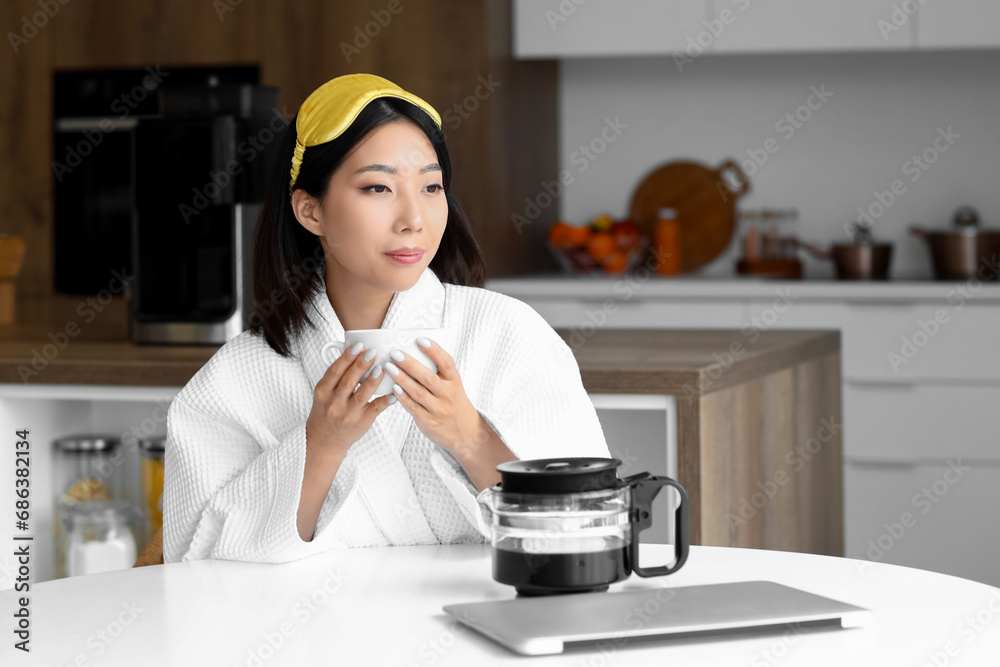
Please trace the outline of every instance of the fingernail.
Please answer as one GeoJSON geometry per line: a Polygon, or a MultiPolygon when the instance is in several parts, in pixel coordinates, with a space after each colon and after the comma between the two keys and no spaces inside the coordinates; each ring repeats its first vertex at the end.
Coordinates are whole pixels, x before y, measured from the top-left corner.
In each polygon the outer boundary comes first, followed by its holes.
{"type": "Polygon", "coordinates": [[[363,348],[363,342],[359,342],[352,346],[349,351],[352,355],[356,356],[363,348]]]}
{"type": "Polygon", "coordinates": [[[380,378],[382,374],[382,366],[376,366],[371,375],[376,379],[380,378]]]}
{"type": "Polygon", "coordinates": [[[377,352],[374,348],[370,348],[365,354],[363,358],[366,362],[370,361],[376,356],[377,352]]]}
{"type": "Polygon", "coordinates": [[[395,349],[390,354],[391,358],[398,362],[404,362],[405,356],[401,350],[395,349]]]}
{"type": "Polygon", "coordinates": [[[424,348],[428,348],[431,347],[431,343],[429,339],[425,337],[417,337],[416,341],[418,345],[424,348]]]}
{"type": "Polygon", "coordinates": [[[393,386],[393,390],[396,394],[401,395],[403,394],[403,388],[397,384],[393,386]]]}
{"type": "Polygon", "coordinates": [[[400,374],[400,369],[391,362],[387,362],[385,365],[385,370],[395,377],[400,374]]]}
{"type": "Polygon", "coordinates": [[[391,396],[387,399],[387,403],[391,405],[397,402],[397,400],[396,396],[391,396]]]}

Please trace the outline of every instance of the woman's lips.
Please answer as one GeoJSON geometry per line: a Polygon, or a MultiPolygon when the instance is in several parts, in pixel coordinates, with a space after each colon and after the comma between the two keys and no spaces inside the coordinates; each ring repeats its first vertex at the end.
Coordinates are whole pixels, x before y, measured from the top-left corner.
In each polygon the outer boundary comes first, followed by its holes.
{"type": "Polygon", "coordinates": [[[423,251],[413,254],[392,254],[386,253],[387,256],[399,263],[410,265],[419,262],[424,252],[423,251]]]}

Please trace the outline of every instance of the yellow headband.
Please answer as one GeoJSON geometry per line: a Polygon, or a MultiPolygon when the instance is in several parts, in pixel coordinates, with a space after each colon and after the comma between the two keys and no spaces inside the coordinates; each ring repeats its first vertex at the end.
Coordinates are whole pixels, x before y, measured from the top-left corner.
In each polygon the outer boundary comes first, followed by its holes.
{"type": "Polygon", "coordinates": [[[370,74],[359,73],[336,77],[321,86],[308,96],[299,109],[296,124],[296,144],[292,160],[290,188],[291,193],[298,176],[306,148],[332,141],[346,130],[369,102],[380,97],[395,97],[408,101],[426,111],[440,130],[441,118],[437,111],[425,101],[384,78],[370,74]]]}

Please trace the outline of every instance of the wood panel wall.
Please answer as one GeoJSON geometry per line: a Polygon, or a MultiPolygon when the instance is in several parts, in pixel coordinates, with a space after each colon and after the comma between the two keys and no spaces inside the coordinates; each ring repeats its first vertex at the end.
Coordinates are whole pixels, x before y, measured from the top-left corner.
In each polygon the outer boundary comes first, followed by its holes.
{"type": "MultiPolygon", "coordinates": [[[[510,215],[523,211],[525,197],[535,197],[543,182],[557,178],[556,131],[558,65],[555,61],[514,61],[510,56],[510,0],[397,0],[399,10],[359,52],[345,56],[340,44],[356,42],[357,29],[374,20],[372,12],[384,12],[393,0],[79,0],[65,4],[16,54],[8,43],[0,67],[0,233],[25,235],[28,249],[18,289],[22,295],[52,291],[52,69],[57,68],[128,67],[260,63],[262,83],[281,87],[280,106],[294,112],[310,92],[329,79],[345,73],[368,72],[383,76],[426,99],[441,113],[462,122],[445,122],[444,129],[453,164],[453,189],[465,207],[484,252],[490,277],[556,268],[543,246],[544,232],[555,218],[555,205],[521,233],[515,228],[510,215]],[[453,109],[474,94],[481,78],[501,83],[490,96],[463,119],[453,109]]],[[[39,11],[37,0],[6,0],[0,4],[0,24],[6,32],[20,32],[23,18],[39,11]]]]}

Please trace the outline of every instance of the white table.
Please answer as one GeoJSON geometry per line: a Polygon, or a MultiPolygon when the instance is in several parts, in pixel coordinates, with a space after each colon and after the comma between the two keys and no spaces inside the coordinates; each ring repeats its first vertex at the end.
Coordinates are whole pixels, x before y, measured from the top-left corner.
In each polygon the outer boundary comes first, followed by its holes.
{"type": "MultiPolygon", "coordinates": [[[[398,665],[405,666],[510,664],[594,666],[609,665],[783,665],[983,666],[1000,664],[1000,590],[964,579],[908,568],[846,559],[762,550],[692,547],[688,563],[675,575],[650,580],[633,576],[610,591],[767,579],[871,609],[875,620],[868,628],[791,631],[721,638],[571,649],[558,656],[523,658],[454,622],[441,608],[446,603],[513,598],[515,590],[492,581],[488,544],[334,550],[292,563],[273,565],[201,560],[44,582],[34,588],[31,603],[33,653],[28,656],[11,648],[11,615],[16,595],[11,589],[0,593],[3,626],[2,665],[143,665],[217,666],[398,665]]],[[[644,544],[643,563],[669,561],[668,547],[644,544]]]]}

